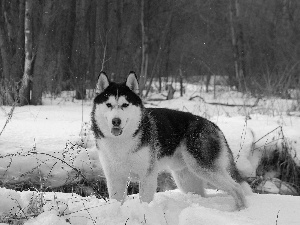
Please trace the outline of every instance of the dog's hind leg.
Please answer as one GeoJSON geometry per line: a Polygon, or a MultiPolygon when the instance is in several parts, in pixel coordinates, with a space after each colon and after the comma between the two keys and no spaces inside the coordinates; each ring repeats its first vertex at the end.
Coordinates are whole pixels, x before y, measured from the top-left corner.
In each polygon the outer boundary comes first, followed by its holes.
{"type": "Polygon", "coordinates": [[[232,178],[226,170],[221,170],[217,172],[209,172],[205,174],[204,179],[205,179],[210,182],[214,185],[222,190],[226,191],[228,193],[233,197],[235,201],[236,207],[239,210],[243,209],[247,207],[245,198],[242,187],[232,179],[232,178]]]}
{"type": "Polygon", "coordinates": [[[186,166],[184,169],[180,170],[172,171],[172,175],[178,188],[183,192],[186,193],[190,192],[193,193],[200,195],[203,197],[205,196],[204,183],[204,181],[195,175],[191,172],[189,170],[186,166]]]}
{"type": "Polygon", "coordinates": [[[188,167],[190,171],[194,173],[196,176],[209,182],[216,187],[221,189],[225,191],[231,195],[234,199],[235,200],[236,208],[239,210],[246,208],[246,200],[241,186],[233,180],[229,173],[226,169],[226,167],[222,167],[225,165],[220,165],[216,162],[212,167],[214,168],[203,168],[189,152],[185,151],[183,153],[182,151],[183,158],[188,167]]]}

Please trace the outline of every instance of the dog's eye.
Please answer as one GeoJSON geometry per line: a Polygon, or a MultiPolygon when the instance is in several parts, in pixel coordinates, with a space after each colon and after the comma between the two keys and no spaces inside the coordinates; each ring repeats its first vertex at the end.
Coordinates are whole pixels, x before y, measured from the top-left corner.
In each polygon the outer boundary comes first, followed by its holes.
{"type": "Polygon", "coordinates": [[[112,105],[111,103],[107,103],[106,105],[109,109],[110,107],[111,109],[112,105]]]}
{"type": "Polygon", "coordinates": [[[130,105],[127,103],[123,103],[121,107],[124,108],[126,108],[130,105]]]}

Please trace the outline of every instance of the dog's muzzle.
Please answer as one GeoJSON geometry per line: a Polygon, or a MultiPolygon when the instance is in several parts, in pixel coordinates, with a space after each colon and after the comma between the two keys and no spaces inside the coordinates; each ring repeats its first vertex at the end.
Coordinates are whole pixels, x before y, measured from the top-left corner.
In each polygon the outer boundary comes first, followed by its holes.
{"type": "Polygon", "coordinates": [[[118,136],[122,134],[122,128],[120,127],[121,123],[121,119],[119,118],[114,118],[112,121],[113,126],[111,130],[111,132],[114,136],[118,136]]]}

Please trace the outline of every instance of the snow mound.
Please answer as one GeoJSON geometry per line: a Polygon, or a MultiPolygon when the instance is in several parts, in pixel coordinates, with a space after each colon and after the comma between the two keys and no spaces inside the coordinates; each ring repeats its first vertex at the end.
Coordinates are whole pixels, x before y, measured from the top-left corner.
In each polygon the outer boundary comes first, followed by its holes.
{"type": "Polygon", "coordinates": [[[27,218],[24,225],[36,225],[40,224],[47,225],[64,225],[68,224],[77,225],[136,225],[140,224],[157,225],[216,225],[220,224],[225,225],[266,225],[281,224],[298,225],[300,220],[300,210],[298,206],[300,203],[300,197],[285,196],[279,195],[264,195],[254,194],[246,197],[250,207],[240,211],[235,211],[233,198],[222,191],[207,190],[207,198],[192,194],[184,194],[177,190],[156,193],[153,201],[149,204],[140,202],[138,194],[129,196],[123,204],[114,200],[98,199],[95,197],[82,197],[75,194],[54,193],[18,192],[1,188],[1,207],[0,218],[5,214],[15,218],[27,218]],[[43,199],[38,214],[29,214],[29,205],[33,205],[34,196],[42,196],[43,199]],[[3,196],[11,196],[6,198],[3,196]]]}

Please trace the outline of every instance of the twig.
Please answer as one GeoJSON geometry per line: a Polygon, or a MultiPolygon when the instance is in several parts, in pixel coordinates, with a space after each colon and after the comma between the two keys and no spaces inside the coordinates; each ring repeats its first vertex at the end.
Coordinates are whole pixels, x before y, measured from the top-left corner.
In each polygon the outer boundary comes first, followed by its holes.
{"type": "Polygon", "coordinates": [[[96,222],[93,218],[88,209],[85,205],[83,201],[82,205],[83,203],[84,209],[88,214],[94,225],[96,224],[96,222]]]}
{"type": "Polygon", "coordinates": [[[278,221],[279,215],[280,210],[279,210],[276,217],[276,225],[278,225],[278,221]]]}
{"type": "Polygon", "coordinates": [[[16,105],[16,100],[13,104],[13,105],[9,113],[8,112],[8,117],[0,133],[0,137],[1,136],[8,123],[9,123],[13,115],[14,110],[16,105]]]}
{"type": "Polygon", "coordinates": [[[235,163],[237,163],[237,161],[240,157],[240,154],[242,149],[245,142],[246,135],[247,131],[246,133],[247,125],[247,115],[245,118],[245,123],[243,129],[243,131],[241,136],[242,142],[240,144],[240,148],[236,157],[236,159],[235,163]]]}
{"type": "Polygon", "coordinates": [[[81,171],[71,165],[65,161],[57,157],[47,153],[40,152],[30,151],[32,152],[28,152],[28,155],[33,154],[37,154],[46,155],[48,156],[56,159],[67,165],[80,175],[84,180],[88,181],[88,180],[81,172],[81,171]]]}
{"type": "MultiPolygon", "coordinates": [[[[282,126],[279,126],[277,127],[271,131],[266,134],[256,141],[253,143],[255,144],[259,141],[261,140],[268,135],[276,130],[280,128],[282,131],[282,126]]],[[[278,140],[279,140],[279,139],[278,138],[278,140]]]]}

